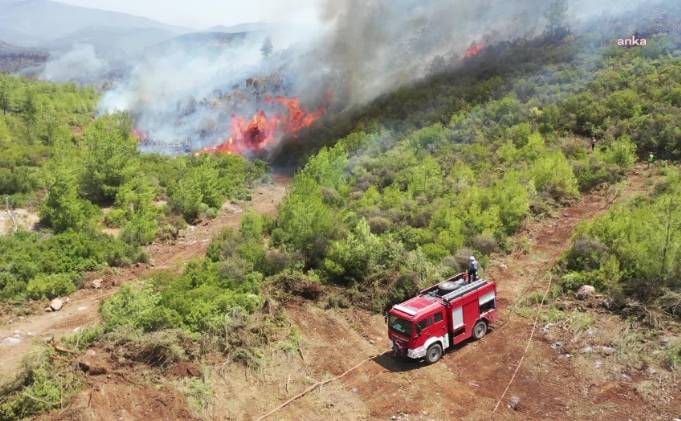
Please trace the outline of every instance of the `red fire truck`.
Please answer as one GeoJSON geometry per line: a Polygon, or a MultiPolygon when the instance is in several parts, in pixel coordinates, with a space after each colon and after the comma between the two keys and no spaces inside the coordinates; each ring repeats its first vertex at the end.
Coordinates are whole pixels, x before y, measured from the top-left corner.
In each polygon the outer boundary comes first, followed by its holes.
{"type": "Polygon", "coordinates": [[[428,363],[435,363],[440,359],[444,351],[470,338],[480,339],[487,333],[489,325],[497,320],[496,303],[496,283],[485,280],[477,280],[469,283],[466,279],[466,274],[462,273],[436,285],[421,291],[419,295],[393,307],[388,313],[389,337],[393,344],[393,350],[396,356],[417,359],[425,358],[428,363]]]}

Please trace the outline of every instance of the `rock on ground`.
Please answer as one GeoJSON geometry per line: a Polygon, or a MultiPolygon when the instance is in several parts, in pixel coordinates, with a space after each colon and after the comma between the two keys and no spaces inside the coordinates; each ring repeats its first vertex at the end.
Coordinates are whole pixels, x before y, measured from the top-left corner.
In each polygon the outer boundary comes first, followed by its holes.
{"type": "Polygon", "coordinates": [[[88,350],[78,361],[78,367],[84,372],[90,375],[100,375],[108,373],[107,363],[104,356],[97,353],[93,350],[88,350]]]}
{"type": "Polygon", "coordinates": [[[584,285],[576,292],[575,296],[577,299],[584,300],[592,296],[596,293],[596,288],[590,285],[584,285]]]}
{"type": "Polygon", "coordinates": [[[60,311],[62,308],[64,304],[64,300],[60,298],[55,298],[50,302],[50,306],[49,307],[51,311],[60,311]]]}

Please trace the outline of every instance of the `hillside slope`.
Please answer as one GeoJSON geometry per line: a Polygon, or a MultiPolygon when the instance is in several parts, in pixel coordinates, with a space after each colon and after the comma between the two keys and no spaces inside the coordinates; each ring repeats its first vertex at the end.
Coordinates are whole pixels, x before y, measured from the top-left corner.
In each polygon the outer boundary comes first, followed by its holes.
{"type": "Polygon", "coordinates": [[[170,242],[157,242],[148,246],[149,264],[136,265],[119,271],[107,271],[87,274],[88,280],[102,279],[103,289],[95,289],[89,287],[72,295],[62,311],[32,315],[13,319],[0,326],[0,378],[10,382],[19,369],[21,361],[31,350],[36,343],[43,342],[46,338],[51,340],[93,324],[100,320],[99,308],[102,301],[118,291],[122,284],[149,276],[160,271],[180,272],[191,260],[203,257],[212,238],[223,229],[238,227],[243,213],[250,210],[265,214],[273,214],[278,204],[284,196],[288,178],[277,177],[275,184],[259,186],[253,194],[253,200],[238,206],[227,204],[222,208],[218,216],[197,226],[190,226],[181,233],[177,240],[170,242]]]}
{"type": "MultiPolygon", "coordinates": [[[[516,236],[528,240],[529,249],[506,256],[494,256],[486,273],[498,282],[501,322],[481,341],[467,343],[446,355],[439,363],[429,366],[414,362],[397,361],[391,355],[382,315],[355,309],[325,309],[319,304],[300,302],[290,304],[285,310],[300,336],[298,349],[291,353],[275,349],[268,351],[265,364],[256,371],[243,373],[239,363],[209,365],[203,376],[211,391],[207,406],[200,411],[201,416],[211,420],[255,419],[313,384],[340,374],[369,356],[376,356],[337,382],[331,382],[293,402],[267,419],[397,419],[402,420],[489,419],[494,408],[522,355],[532,327],[532,319],[518,316],[517,310],[531,292],[545,289],[548,273],[564,251],[577,224],[602,214],[616,202],[632,201],[648,192],[652,174],[640,169],[629,175],[625,187],[618,193],[607,190],[585,196],[580,202],[563,209],[557,217],[528,223],[516,236]]],[[[595,355],[571,358],[568,353],[555,347],[550,324],[541,324],[515,380],[495,416],[505,419],[606,419],[668,419],[681,410],[681,401],[675,391],[679,388],[678,380],[669,382],[662,374],[644,371],[622,375],[612,357],[595,355]],[[654,396],[644,395],[641,391],[649,381],[660,385],[654,396]],[[603,368],[592,369],[589,377],[584,375],[583,358],[603,368]],[[509,408],[510,398],[520,399],[517,411],[509,408]]],[[[60,419],[111,419],[133,411],[159,392],[147,390],[125,366],[109,362],[113,377],[90,377],[87,387],[67,410],[54,412],[48,416],[60,419]]],[[[160,401],[165,402],[171,418],[189,420],[183,405],[173,407],[177,399],[171,390],[161,389],[160,401]]]]}

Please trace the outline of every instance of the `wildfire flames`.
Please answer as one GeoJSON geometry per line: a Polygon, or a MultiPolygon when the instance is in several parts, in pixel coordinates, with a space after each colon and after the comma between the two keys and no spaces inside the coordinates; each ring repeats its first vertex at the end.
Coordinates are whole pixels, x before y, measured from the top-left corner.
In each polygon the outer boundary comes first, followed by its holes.
{"type": "Polygon", "coordinates": [[[262,110],[258,111],[249,121],[240,116],[232,116],[230,137],[223,143],[214,147],[207,147],[201,150],[202,153],[231,153],[246,154],[260,151],[273,145],[280,137],[294,135],[301,130],[310,126],[325,114],[327,110],[323,107],[313,113],[303,109],[298,98],[278,97],[266,97],[266,102],[280,105],[286,108],[284,113],[269,116],[262,110]]]}
{"type": "Polygon", "coordinates": [[[480,54],[485,47],[485,44],[481,42],[482,43],[475,43],[470,46],[464,53],[464,58],[468,59],[476,56],[480,54]]]}
{"type": "Polygon", "coordinates": [[[149,138],[149,134],[145,131],[136,128],[132,128],[132,135],[138,142],[142,142],[142,143],[148,140],[149,138]]]}

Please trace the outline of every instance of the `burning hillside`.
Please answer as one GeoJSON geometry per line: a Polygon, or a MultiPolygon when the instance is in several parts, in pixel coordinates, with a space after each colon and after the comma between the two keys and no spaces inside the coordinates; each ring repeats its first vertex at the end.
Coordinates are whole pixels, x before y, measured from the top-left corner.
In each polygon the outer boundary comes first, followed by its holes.
{"type": "Polygon", "coordinates": [[[175,42],[149,52],[130,66],[129,74],[114,84],[102,97],[99,110],[104,113],[125,112],[134,117],[141,149],[145,151],[175,154],[192,153],[197,151],[248,154],[272,150],[278,141],[296,134],[326,113],[346,110],[369,102],[384,94],[433,74],[432,69],[451,70],[497,43],[530,38],[569,23],[569,13],[551,7],[552,2],[533,0],[475,2],[464,0],[433,0],[426,8],[421,0],[388,1],[324,0],[319,2],[318,20],[291,30],[263,33],[255,31],[228,38],[229,42],[219,43],[219,49],[203,35],[188,37],[193,42],[175,42]],[[334,92],[333,110],[322,106],[326,91],[334,92]]]}
{"type": "Polygon", "coordinates": [[[464,58],[468,59],[477,56],[482,52],[485,47],[485,44],[481,42],[482,43],[473,43],[464,53],[464,58]]]}
{"type": "Polygon", "coordinates": [[[301,130],[310,126],[327,112],[325,106],[312,112],[306,110],[302,107],[298,98],[290,98],[282,96],[276,97],[266,97],[265,101],[270,104],[283,106],[286,111],[268,117],[264,110],[259,110],[249,121],[241,116],[232,115],[231,130],[229,138],[223,143],[217,146],[203,148],[201,152],[208,153],[236,153],[244,155],[249,155],[266,149],[274,145],[280,138],[292,136],[301,130]]]}

